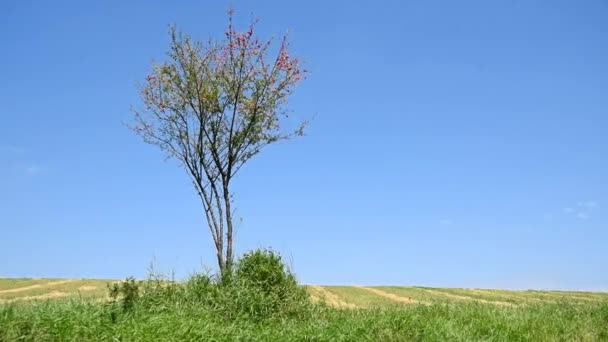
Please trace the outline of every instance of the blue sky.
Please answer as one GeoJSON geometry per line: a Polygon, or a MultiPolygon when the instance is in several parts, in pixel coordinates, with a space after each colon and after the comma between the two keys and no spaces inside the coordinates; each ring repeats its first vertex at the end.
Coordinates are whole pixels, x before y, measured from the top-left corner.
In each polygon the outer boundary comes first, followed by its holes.
{"type": "MultiPolygon", "coordinates": [[[[608,289],[608,212],[608,4],[604,1],[299,1],[232,1],[239,27],[245,28],[252,15],[261,19],[258,29],[262,36],[278,35],[290,30],[294,52],[304,59],[312,74],[296,91],[289,106],[299,118],[313,118],[307,137],[270,147],[242,169],[235,184],[238,252],[268,245],[284,253],[302,282],[322,284],[385,284],[474,287],[608,289]]],[[[215,263],[207,227],[197,197],[183,171],[153,147],[143,143],[123,125],[139,101],[136,86],[147,74],[153,61],[163,60],[168,43],[167,27],[171,22],[198,38],[222,37],[229,2],[81,1],[9,1],[0,2],[0,234],[0,276],[121,278],[130,275],[143,276],[153,260],[157,269],[180,277],[215,263]]]]}

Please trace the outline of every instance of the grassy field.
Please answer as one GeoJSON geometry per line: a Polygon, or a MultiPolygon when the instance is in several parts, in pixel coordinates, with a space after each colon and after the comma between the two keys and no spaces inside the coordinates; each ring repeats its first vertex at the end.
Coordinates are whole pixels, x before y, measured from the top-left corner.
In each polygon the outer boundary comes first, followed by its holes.
{"type": "MultiPolygon", "coordinates": [[[[330,306],[340,308],[391,308],[397,306],[443,304],[479,303],[489,305],[517,307],[527,305],[564,303],[580,305],[598,303],[608,303],[608,292],[544,291],[529,290],[525,291],[520,291],[485,289],[471,289],[381,286],[368,287],[354,286],[314,286],[305,286],[313,301],[323,301],[330,306]]],[[[80,299],[101,302],[108,296],[108,286],[118,281],[99,279],[64,279],[0,278],[0,304],[15,303],[24,303],[80,299]]]]}
{"type": "MultiPolygon", "coordinates": [[[[608,293],[553,291],[521,291],[411,287],[305,286],[311,300],[305,309],[297,308],[297,313],[268,319],[258,319],[250,315],[233,316],[229,306],[236,302],[240,292],[232,292],[222,303],[227,308],[217,308],[207,302],[201,302],[180,289],[188,287],[179,283],[172,292],[167,292],[163,284],[163,295],[147,298],[140,308],[123,315],[108,297],[107,284],[116,283],[111,280],[71,279],[0,279],[0,341],[27,340],[72,340],[76,341],[109,340],[215,340],[219,341],[232,340],[362,341],[443,341],[447,340],[464,341],[595,341],[608,340],[608,293]]],[[[255,304],[246,294],[238,305],[245,306],[255,304]]]]}
{"type": "Polygon", "coordinates": [[[8,278],[0,279],[0,304],[5,303],[13,303],[64,299],[73,298],[92,299],[103,298],[108,294],[107,284],[114,282],[110,280],[78,279],[52,279],[8,278]]]}

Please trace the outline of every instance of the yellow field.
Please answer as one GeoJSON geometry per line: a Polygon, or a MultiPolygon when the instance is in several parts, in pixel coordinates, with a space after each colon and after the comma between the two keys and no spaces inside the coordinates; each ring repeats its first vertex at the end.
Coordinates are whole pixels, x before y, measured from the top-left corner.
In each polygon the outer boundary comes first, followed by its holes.
{"type": "MultiPolygon", "coordinates": [[[[520,291],[481,289],[406,287],[383,286],[378,287],[342,286],[326,286],[308,285],[307,289],[314,301],[324,301],[330,305],[343,308],[358,308],[381,307],[400,305],[426,305],[436,303],[478,302],[489,305],[508,306],[519,306],[536,303],[558,303],[564,301],[572,303],[608,302],[608,293],[602,292],[550,291],[520,291]]],[[[21,278],[2,278],[0,282],[0,303],[26,303],[30,301],[60,300],[81,298],[95,300],[102,300],[107,298],[107,285],[115,282],[114,280],[92,279],[43,279],[21,278]]]]}
{"type": "Polygon", "coordinates": [[[60,299],[73,298],[104,298],[107,294],[107,284],[112,283],[112,280],[84,279],[50,279],[28,278],[5,278],[0,280],[0,303],[24,302],[38,300],[60,299]]]}
{"type": "Polygon", "coordinates": [[[348,286],[307,286],[314,300],[325,300],[328,304],[341,307],[384,307],[390,305],[426,305],[440,303],[452,303],[475,302],[489,305],[506,306],[523,306],[528,304],[568,302],[573,303],[608,302],[608,293],[600,292],[554,291],[523,291],[479,289],[437,288],[415,287],[400,287],[390,286],[370,287],[348,286]]]}

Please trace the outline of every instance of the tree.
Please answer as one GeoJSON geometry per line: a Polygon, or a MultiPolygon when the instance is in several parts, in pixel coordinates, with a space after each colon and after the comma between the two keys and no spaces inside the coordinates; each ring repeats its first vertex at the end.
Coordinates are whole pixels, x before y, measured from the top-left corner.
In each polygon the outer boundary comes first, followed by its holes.
{"type": "Polygon", "coordinates": [[[146,109],[134,112],[135,123],[132,128],[145,142],[156,145],[170,157],[175,158],[188,173],[200,198],[215,247],[219,269],[223,276],[231,271],[234,258],[233,251],[233,198],[231,190],[231,181],[244,164],[269,144],[303,134],[304,122],[292,130],[284,128],[288,112],[285,107],[289,96],[300,81],[304,79],[307,71],[300,68],[299,60],[289,55],[287,35],[283,36],[276,57],[270,58],[269,48],[273,39],[261,41],[254,36],[255,20],[246,32],[236,32],[233,23],[233,10],[228,12],[228,28],[222,41],[209,40],[205,43],[195,40],[171,27],[170,32],[171,43],[167,61],[154,65],[141,90],[141,98],[146,109]]]}

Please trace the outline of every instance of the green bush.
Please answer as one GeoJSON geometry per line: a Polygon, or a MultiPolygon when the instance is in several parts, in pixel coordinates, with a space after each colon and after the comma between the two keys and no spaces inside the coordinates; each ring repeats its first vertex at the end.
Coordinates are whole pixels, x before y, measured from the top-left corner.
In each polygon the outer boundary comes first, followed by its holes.
{"type": "Polygon", "coordinates": [[[219,284],[219,291],[215,292],[214,302],[226,318],[231,319],[246,315],[246,318],[255,320],[278,319],[298,317],[302,318],[311,310],[311,304],[306,290],[298,285],[294,274],[289,271],[279,254],[269,249],[253,250],[243,255],[235,264],[233,274],[229,277],[230,281],[219,284]]]}
{"type": "Polygon", "coordinates": [[[272,319],[301,318],[308,317],[312,308],[307,291],[298,285],[294,274],[287,268],[279,254],[268,249],[250,251],[236,261],[232,274],[228,277],[218,277],[205,274],[194,274],[184,283],[179,283],[154,274],[144,281],[137,281],[130,277],[123,282],[113,284],[110,288],[110,297],[113,298],[111,314],[111,321],[117,321],[119,313],[117,309],[121,308],[123,314],[132,311],[136,305],[141,310],[158,313],[175,305],[183,307],[192,306],[205,308],[228,320],[248,319],[256,321],[272,319]]]}
{"type": "Polygon", "coordinates": [[[267,294],[284,290],[296,286],[297,284],[295,277],[285,266],[280,255],[272,250],[264,249],[258,249],[245,254],[236,262],[235,269],[234,280],[242,283],[250,287],[254,287],[267,294]]]}
{"type": "Polygon", "coordinates": [[[128,277],[124,282],[118,283],[114,283],[111,285],[108,284],[109,296],[114,302],[120,302],[122,307],[123,311],[126,312],[132,309],[139,298],[139,282],[132,277],[128,277]]]}
{"type": "Polygon", "coordinates": [[[187,294],[191,296],[198,300],[204,300],[208,299],[215,284],[213,277],[206,274],[194,273],[188,280],[185,285],[187,294]]]}

